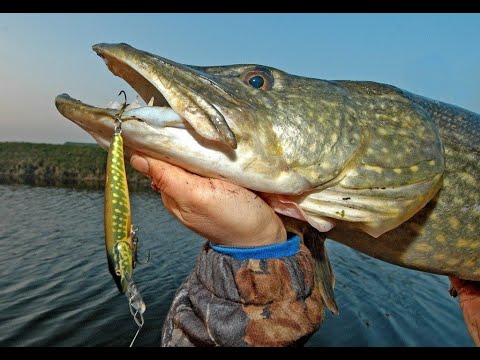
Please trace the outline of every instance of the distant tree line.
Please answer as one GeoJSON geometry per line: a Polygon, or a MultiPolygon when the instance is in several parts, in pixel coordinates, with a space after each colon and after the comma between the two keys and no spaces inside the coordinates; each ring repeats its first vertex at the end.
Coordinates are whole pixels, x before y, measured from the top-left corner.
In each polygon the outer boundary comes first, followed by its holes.
{"type": "MultiPolygon", "coordinates": [[[[56,186],[76,188],[86,188],[103,189],[105,181],[105,170],[108,153],[97,145],[77,143],[66,143],[62,145],[19,142],[0,142],[0,183],[13,183],[46,186],[56,186]]],[[[126,160],[127,176],[130,190],[150,189],[150,181],[132,168],[126,160]]]]}

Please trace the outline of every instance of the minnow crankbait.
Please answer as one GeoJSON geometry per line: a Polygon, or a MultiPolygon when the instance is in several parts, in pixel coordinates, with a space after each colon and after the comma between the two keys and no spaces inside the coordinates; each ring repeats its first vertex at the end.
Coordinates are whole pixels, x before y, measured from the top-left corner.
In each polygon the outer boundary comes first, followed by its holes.
{"type": "Polygon", "coordinates": [[[146,306],[137,287],[133,281],[132,275],[137,259],[137,238],[136,233],[139,228],[131,224],[131,213],[128,187],[125,168],[121,122],[121,116],[127,104],[125,103],[116,116],[115,131],[109,148],[106,173],[104,220],[105,226],[105,241],[109,270],[120,292],[125,293],[128,299],[131,313],[139,328],[130,346],[132,346],[135,339],[144,323],[143,314],[146,310],[146,306]]]}

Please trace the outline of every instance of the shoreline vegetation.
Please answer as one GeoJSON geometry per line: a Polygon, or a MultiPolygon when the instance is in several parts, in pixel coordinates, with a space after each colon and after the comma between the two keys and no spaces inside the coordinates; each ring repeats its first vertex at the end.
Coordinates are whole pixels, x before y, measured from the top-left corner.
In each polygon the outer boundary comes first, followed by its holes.
{"type": "MultiPolygon", "coordinates": [[[[30,185],[64,187],[80,189],[104,189],[105,183],[105,171],[108,153],[95,143],[77,143],[67,142],[63,144],[49,144],[22,142],[0,142],[0,184],[26,184],[30,185]]],[[[150,190],[150,180],[132,168],[127,160],[125,163],[129,188],[132,191],[150,190]]]]}

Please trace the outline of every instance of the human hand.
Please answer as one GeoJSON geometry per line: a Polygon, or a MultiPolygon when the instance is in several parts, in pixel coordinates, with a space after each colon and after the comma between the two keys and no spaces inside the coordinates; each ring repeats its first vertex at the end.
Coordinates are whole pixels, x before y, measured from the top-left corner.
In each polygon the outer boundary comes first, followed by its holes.
{"type": "MultiPolygon", "coordinates": [[[[455,291],[460,297],[460,305],[463,312],[464,320],[468,330],[474,342],[478,346],[480,346],[480,282],[478,282],[463,280],[453,277],[449,277],[452,285],[455,291]]],[[[455,297],[455,294],[451,295],[455,297]]]]}
{"type": "Polygon", "coordinates": [[[271,207],[256,194],[246,189],[218,179],[205,178],[188,172],[183,169],[140,153],[132,155],[131,162],[132,166],[152,180],[152,187],[160,192],[166,208],[187,227],[216,244],[242,247],[267,245],[286,241],[286,231],[281,220],[275,213],[271,207]]]}

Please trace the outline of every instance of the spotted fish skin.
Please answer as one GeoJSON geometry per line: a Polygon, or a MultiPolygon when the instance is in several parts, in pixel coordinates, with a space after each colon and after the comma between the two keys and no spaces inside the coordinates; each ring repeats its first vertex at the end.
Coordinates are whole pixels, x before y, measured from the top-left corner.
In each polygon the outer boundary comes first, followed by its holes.
{"type": "Polygon", "coordinates": [[[123,146],[123,139],[120,133],[115,133],[111,142],[108,155],[105,192],[105,207],[104,211],[105,221],[105,242],[109,268],[110,273],[113,277],[118,288],[122,293],[126,292],[133,269],[133,260],[131,230],[131,217],[129,195],[125,168],[123,146]]]}
{"type": "MultiPolygon", "coordinates": [[[[480,140],[480,115],[459,107],[424,97],[384,84],[354,82],[346,82],[349,87],[369,88],[375,87],[376,91],[386,95],[393,92],[404,100],[410,107],[422,112],[437,130],[442,144],[439,153],[443,155],[440,189],[430,201],[412,217],[399,226],[377,238],[373,238],[346,223],[331,230],[327,236],[372,256],[405,267],[472,280],[480,281],[480,140]]],[[[392,144],[383,153],[386,158],[408,158],[415,149],[415,141],[424,135],[420,132],[416,136],[402,144],[392,144]]],[[[431,171],[433,161],[429,160],[404,169],[397,175],[420,176],[431,171]]],[[[378,100],[377,106],[382,102],[389,118],[397,116],[400,120],[406,115],[390,110],[388,101],[378,100]]],[[[376,149],[376,153],[382,153],[382,149],[376,149]]],[[[390,169],[382,170],[383,175],[390,169]]]]}

